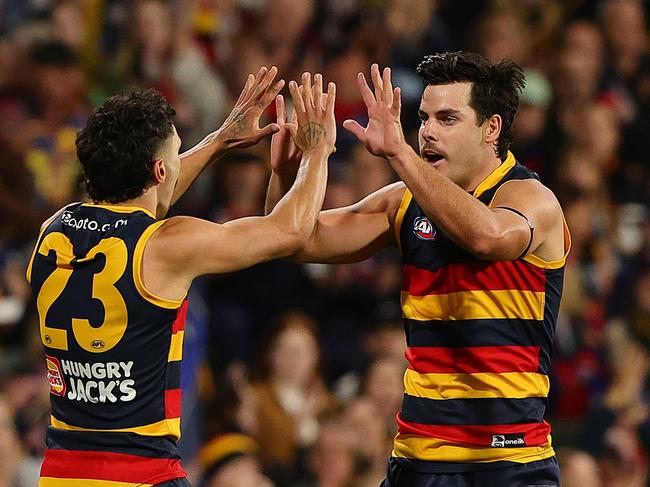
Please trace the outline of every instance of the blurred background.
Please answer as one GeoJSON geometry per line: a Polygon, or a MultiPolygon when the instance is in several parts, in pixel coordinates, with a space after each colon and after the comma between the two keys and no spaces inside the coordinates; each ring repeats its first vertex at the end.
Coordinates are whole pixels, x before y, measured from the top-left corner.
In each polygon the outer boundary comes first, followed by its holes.
{"type": "MultiPolygon", "coordinates": [[[[493,62],[508,57],[525,67],[527,82],[516,121],[513,153],[559,195],[573,238],[557,331],[548,412],[566,486],[647,486],[649,481],[650,405],[650,64],[647,24],[650,4],[647,0],[440,0],[0,0],[0,487],[35,487],[49,418],[48,393],[36,314],[23,274],[40,223],[63,204],[84,198],[74,142],[90,111],[112,94],[129,87],[156,87],[177,109],[177,126],[186,150],[220,125],[234,103],[249,72],[276,64],[283,79],[298,79],[301,71],[321,72],[338,86],[336,118],[364,121],[365,111],[354,76],[376,62],[393,67],[394,83],[403,90],[403,125],[414,143],[417,135],[417,111],[422,85],[414,70],[424,54],[458,49],[479,51],[493,62]]],[[[205,486],[376,487],[383,478],[401,398],[405,347],[399,304],[401,273],[399,254],[387,251],[360,264],[332,266],[273,261],[235,274],[202,278],[192,287],[185,346],[182,454],[192,480],[205,486]]],[[[172,211],[221,222],[262,212],[269,167],[269,139],[251,150],[231,154],[205,172],[172,211]]],[[[396,178],[386,162],[371,156],[342,127],[332,162],[325,207],[349,205],[396,178]]]]}

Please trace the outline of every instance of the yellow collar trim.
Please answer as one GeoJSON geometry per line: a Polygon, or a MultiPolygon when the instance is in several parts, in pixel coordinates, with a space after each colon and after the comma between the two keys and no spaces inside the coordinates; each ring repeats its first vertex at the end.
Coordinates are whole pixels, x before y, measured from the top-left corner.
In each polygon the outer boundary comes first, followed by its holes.
{"type": "Polygon", "coordinates": [[[515,166],[516,162],[514,155],[509,151],[508,151],[506,160],[504,161],[487,176],[476,188],[473,192],[473,196],[477,198],[494,186],[515,166]]]}
{"type": "Polygon", "coordinates": [[[137,211],[141,211],[145,213],[155,219],[155,217],[148,209],[141,207],[135,206],[115,205],[92,203],[83,203],[83,206],[97,207],[120,213],[132,213],[137,211]]]}

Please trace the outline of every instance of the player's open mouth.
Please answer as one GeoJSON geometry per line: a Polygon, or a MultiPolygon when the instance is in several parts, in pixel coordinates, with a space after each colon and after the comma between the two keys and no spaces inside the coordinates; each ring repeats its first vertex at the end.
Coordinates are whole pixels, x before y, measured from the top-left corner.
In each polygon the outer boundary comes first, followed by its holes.
{"type": "Polygon", "coordinates": [[[429,163],[429,164],[434,165],[442,160],[444,157],[443,155],[436,153],[432,151],[423,151],[422,154],[423,159],[429,163]]]}

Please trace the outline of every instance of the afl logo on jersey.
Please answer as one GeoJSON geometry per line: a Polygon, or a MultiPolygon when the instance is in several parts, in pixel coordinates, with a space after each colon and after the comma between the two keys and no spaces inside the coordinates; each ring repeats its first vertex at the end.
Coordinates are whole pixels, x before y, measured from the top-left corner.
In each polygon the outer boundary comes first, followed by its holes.
{"type": "Polygon", "coordinates": [[[436,231],[431,222],[427,217],[417,217],[414,221],[413,231],[416,236],[420,239],[425,240],[431,240],[435,239],[436,231]]]}
{"type": "Polygon", "coordinates": [[[47,373],[47,377],[51,393],[58,396],[64,396],[66,392],[66,385],[58,359],[46,355],[47,373]]]}

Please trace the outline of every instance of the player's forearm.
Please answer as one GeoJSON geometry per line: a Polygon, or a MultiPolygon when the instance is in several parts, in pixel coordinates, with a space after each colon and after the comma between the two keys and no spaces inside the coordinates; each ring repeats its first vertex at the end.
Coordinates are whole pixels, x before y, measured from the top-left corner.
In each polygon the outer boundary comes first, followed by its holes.
{"type": "MultiPolygon", "coordinates": [[[[320,147],[304,153],[294,183],[285,195],[280,198],[271,213],[288,233],[298,234],[303,246],[312,233],[324,201],[327,179],[327,162],[331,152],[320,147]]],[[[281,194],[283,182],[278,177],[274,184],[273,179],[269,183],[276,185],[275,197],[281,194]]],[[[267,203],[270,198],[267,194],[267,203]]]]}
{"type": "Polygon", "coordinates": [[[227,148],[226,145],[219,136],[220,132],[216,131],[206,136],[203,140],[193,147],[180,155],[181,162],[178,180],[172,198],[173,205],[185,192],[206,167],[224,154],[227,148]]]}
{"type": "Polygon", "coordinates": [[[269,214],[275,207],[280,200],[290,189],[296,177],[284,177],[275,171],[272,171],[269,181],[265,201],[265,214],[269,214]]]}
{"type": "Polygon", "coordinates": [[[492,248],[501,237],[499,226],[494,214],[488,207],[451,181],[443,176],[416,154],[410,146],[395,157],[389,159],[391,165],[413,194],[419,205],[438,227],[456,243],[479,257],[489,257],[492,248]]]}

